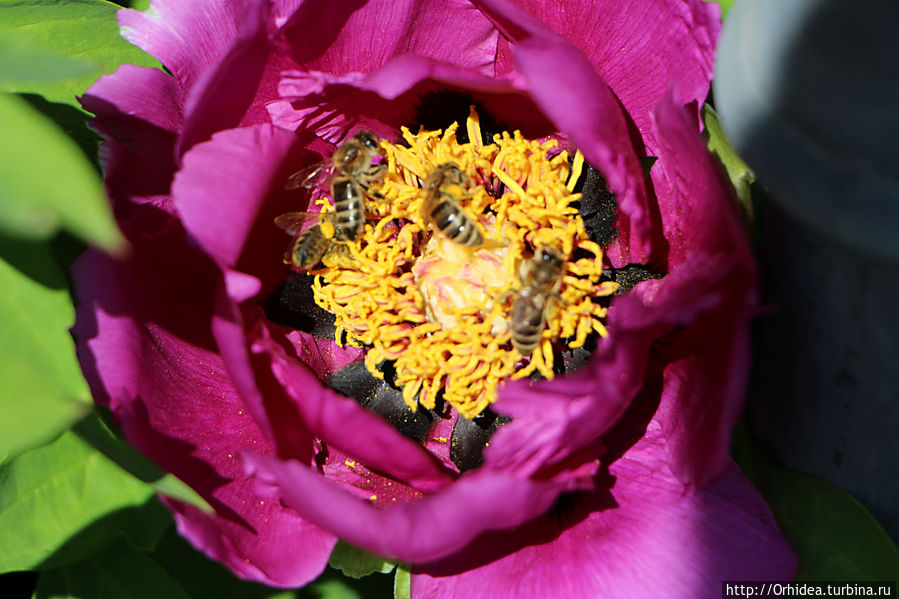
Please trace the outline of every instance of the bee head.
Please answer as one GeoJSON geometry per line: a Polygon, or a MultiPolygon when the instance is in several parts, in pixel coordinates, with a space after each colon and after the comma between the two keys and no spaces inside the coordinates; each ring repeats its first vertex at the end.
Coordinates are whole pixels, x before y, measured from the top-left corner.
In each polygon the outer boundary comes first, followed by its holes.
{"type": "Polygon", "coordinates": [[[564,261],[564,258],[559,250],[549,247],[542,247],[539,248],[535,257],[539,263],[555,268],[559,268],[564,261]]]}
{"type": "Polygon", "coordinates": [[[359,131],[354,138],[366,148],[374,152],[380,152],[381,150],[378,137],[372,132],[367,130],[359,131]]]}

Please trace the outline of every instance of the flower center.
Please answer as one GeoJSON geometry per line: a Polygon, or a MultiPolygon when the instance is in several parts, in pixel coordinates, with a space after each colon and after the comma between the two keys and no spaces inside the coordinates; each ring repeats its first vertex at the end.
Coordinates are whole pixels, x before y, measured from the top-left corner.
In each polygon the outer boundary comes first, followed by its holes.
{"type": "MultiPolygon", "coordinates": [[[[494,401],[504,380],[526,377],[537,371],[550,380],[554,375],[554,346],[582,347],[594,331],[605,338],[605,307],[596,300],[614,293],[618,284],[602,280],[602,249],[591,241],[575,205],[581,195],[572,193],[581,163],[579,153],[572,168],[556,141],[525,140],[518,131],[495,136],[491,144],[483,141],[474,108],[466,123],[471,142],[460,144],[456,138],[457,122],[443,131],[402,132],[407,146],[380,142],[387,161],[381,182],[369,185],[367,205],[370,221],[359,236],[325,255],[320,268],[312,271],[315,302],[335,315],[336,342],[368,347],[364,365],[374,376],[383,377],[382,363],[391,361],[405,402],[414,410],[419,404],[432,410],[440,396],[466,418],[473,418],[494,401]]],[[[321,199],[324,211],[334,211],[326,198],[321,199]]]]}

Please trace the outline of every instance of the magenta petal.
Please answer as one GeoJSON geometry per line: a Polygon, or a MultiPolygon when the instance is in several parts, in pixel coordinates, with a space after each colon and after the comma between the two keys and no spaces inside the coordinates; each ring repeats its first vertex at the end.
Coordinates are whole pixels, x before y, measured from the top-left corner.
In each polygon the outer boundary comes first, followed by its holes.
{"type": "Polygon", "coordinates": [[[247,5],[243,0],[221,0],[214,2],[195,2],[175,0],[152,0],[150,10],[144,11],[127,9],[117,12],[118,21],[124,38],[158,59],[174,74],[179,83],[183,99],[202,73],[225,55],[236,36],[247,5]]]}
{"type": "Polygon", "coordinates": [[[586,58],[569,42],[547,29],[522,10],[504,0],[478,0],[476,4],[483,10],[505,31],[512,42],[511,51],[523,83],[542,110],[560,131],[565,132],[589,162],[602,172],[611,191],[615,193],[619,209],[619,240],[608,252],[611,259],[618,265],[629,262],[646,264],[659,257],[653,253],[660,248],[654,228],[658,217],[650,203],[642,172],[629,135],[628,125],[617,99],[586,58]]]}
{"type": "Polygon", "coordinates": [[[221,518],[207,516],[188,506],[172,501],[164,501],[175,514],[178,533],[209,557],[221,562],[239,577],[273,586],[294,588],[306,585],[320,575],[327,565],[330,555],[338,539],[329,533],[299,518],[295,513],[257,495],[251,482],[238,480],[218,490],[218,496],[228,503],[246,503],[249,497],[254,500],[254,520],[265,524],[253,533],[239,524],[223,523],[221,518]]]}
{"type": "Polygon", "coordinates": [[[298,357],[307,367],[311,369],[320,380],[325,380],[333,374],[353,363],[363,360],[364,356],[364,349],[348,346],[340,347],[333,340],[320,338],[299,330],[292,330],[284,336],[291,342],[298,357]]]}
{"type": "Polygon", "coordinates": [[[658,189],[666,238],[671,239],[669,266],[685,280],[698,281],[719,276],[709,284],[718,297],[718,306],[700,317],[684,334],[684,342],[691,345],[688,355],[672,364],[665,373],[666,383],[659,418],[671,430],[670,446],[675,470],[684,480],[704,484],[717,474],[726,459],[730,433],[738,416],[745,391],[749,354],[748,322],[755,309],[755,268],[736,208],[733,193],[693,125],[691,110],[677,106],[669,94],[654,109],[653,122],[660,140],[658,172],[654,168],[654,180],[658,189]],[[691,381],[686,386],[678,381],[691,381]]]}
{"type": "Polygon", "coordinates": [[[674,83],[679,103],[702,102],[708,94],[713,68],[714,51],[720,29],[720,9],[716,3],[699,0],[634,0],[623,2],[616,0],[581,0],[562,4],[533,0],[522,0],[521,4],[547,26],[573,43],[589,60],[602,78],[616,94],[644,137],[650,153],[654,153],[658,143],[649,118],[651,110],[674,83]]]}
{"type": "MultiPolygon", "coordinates": [[[[223,562],[240,575],[269,584],[295,586],[310,581],[324,568],[336,538],[299,518],[296,513],[256,496],[237,458],[242,450],[271,452],[268,444],[231,384],[209,329],[214,307],[213,291],[220,274],[214,263],[189,244],[182,230],[175,226],[149,239],[131,236],[132,256],[123,263],[91,250],[78,259],[73,270],[79,302],[75,333],[79,358],[95,398],[111,407],[128,440],[160,465],[192,486],[217,510],[213,517],[174,502],[180,529],[199,549],[223,562]],[[284,547],[293,547],[304,559],[285,559],[284,547]]],[[[166,216],[145,205],[136,210],[144,223],[166,216]]]]}
{"type": "Polygon", "coordinates": [[[790,580],[796,571],[796,559],[788,545],[784,542],[765,503],[733,463],[710,487],[700,492],[685,490],[663,463],[658,440],[643,440],[610,468],[614,481],[608,491],[575,496],[568,511],[540,518],[513,531],[486,534],[460,552],[436,562],[413,567],[412,595],[435,599],[456,597],[487,598],[502,596],[554,598],[597,597],[612,599],[719,599],[722,580],[790,580]]]}
{"type": "MultiPolygon", "coordinates": [[[[268,109],[274,124],[292,130],[302,127],[314,132],[316,136],[336,144],[346,137],[351,127],[356,125],[360,116],[376,122],[368,126],[387,139],[394,139],[400,126],[407,125],[421,99],[414,93],[415,87],[427,82],[438,82],[447,86],[486,93],[480,100],[490,99],[490,94],[497,94],[496,104],[501,105],[508,117],[509,102],[503,102],[511,94],[524,95],[508,81],[488,77],[470,69],[417,56],[397,57],[369,75],[354,73],[337,75],[313,71],[285,71],[277,89],[284,100],[270,103],[268,109]]],[[[539,120],[539,115],[527,114],[528,120],[539,120]]]]}
{"type": "MultiPolygon", "coordinates": [[[[291,358],[269,338],[260,335],[252,348],[253,352],[269,360],[273,374],[291,399],[303,423],[322,440],[363,462],[365,466],[394,477],[421,490],[428,491],[443,487],[453,481],[453,475],[445,470],[440,462],[421,447],[401,435],[385,420],[362,407],[354,400],[323,386],[310,369],[291,358]]],[[[288,422],[274,425],[285,426],[288,422]]]]}
{"type": "MultiPolygon", "coordinates": [[[[741,385],[745,378],[746,355],[733,353],[734,338],[745,342],[748,314],[734,313],[726,295],[738,263],[731,254],[704,255],[698,251],[659,281],[646,281],[629,294],[615,299],[609,314],[610,338],[601,342],[593,358],[575,374],[559,380],[536,383],[516,382],[502,391],[495,409],[514,418],[496,433],[486,453],[486,467],[518,470],[530,474],[563,466],[569,460],[600,453],[599,438],[615,426],[639,394],[649,405],[634,408],[651,415],[657,403],[670,445],[666,445],[674,469],[687,482],[705,484],[720,472],[727,458],[727,445],[734,418],[741,404],[741,385]],[[685,340],[669,342],[676,357],[650,362],[652,344],[661,338],[677,338],[679,333],[685,340]],[[664,385],[660,390],[649,383],[650,375],[664,368],[664,385]],[[726,401],[720,401],[723,385],[727,385],[726,401]]],[[[614,447],[609,449],[618,453],[624,448],[614,447]]],[[[745,294],[734,296],[745,302],[745,294]]]]}
{"type": "MultiPolygon", "coordinates": [[[[182,169],[178,172],[172,185],[174,201],[188,230],[206,251],[227,266],[233,266],[240,256],[252,227],[274,183],[274,179],[296,138],[291,132],[268,125],[258,125],[251,127],[222,131],[213,136],[212,140],[197,145],[184,156],[182,169]]],[[[272,235],[279,231],[272,225],[272,235]]]]}
{"type": "Polygon", "coordinates": [[[649,338],[644,334],[617,337],[615,344],[608,344],[589,364],[573,375],[560,380],[530,385],[524,382],[516,383],[503,391],[495,409],[514,418],[496,432],[485,454],[485,468],[512,469],[524,474],[533,475],[565,465],[568,460],[586,452],[589,458],[603,455],[603,449],[599,439],[617,420],[642,384],[649,338]]]}
{"type": "Polygon", "coordinates": [[[178,144],[178,154],[182,155],[193,145],[209,138],[214,132],[233,127],[248,120],[246,112],[252,110],[256,122],[263,122],[265,113],[261,106],[253,106],[252,102],[263,75],[263,70],[272,48],[269,44],[268,31],[270,12],[268,0],[253,0],[248,3],[236,37],[225,55],[198,77],[188,96],[185,112],[185,126],[178,144]]]}
{"type": "Polygon", "coordinates": [[[311,70],[319,70],[332,73],[369,72],[382,66],[392,59],[402,55],[417,55],[456,64],[492,77],[497,31],[485,17],[466,0],[394,0],[390,2],[351,3],[347,2],[307,2],[291,12],[289,21],[282,30],[291,48],[295,62],[311,70]]]}
{"type": "Polygon", "coordinates": [[[664,231],[670,245],[670,262],[675,265],[684,260],[684,254],[696,248],[706,252],[722,252],[734,255],[745,269],[751,272],[754,268],[745,233],[739,217],[733,189],[725,178],[718,164],[708,151],[694,124],[695,107],[683,107],[669,92],[654,108],[652,113],[653,129],[660,140],[659,161],[651,174],[658,193],[664,231]]]}
{"type": "Polygon", "coordinates": [[[104,168],[106,188],[111,198],[117,202],[149,202],[159,205],[166,203],[170,192],[169,183],[176,168],[174,149],[177,134],[182,124],[182,110],[177,98],[177,85],[174,79],[160,70],[124,64],[113,73],[99,78],[80,99],[83,107],[98,117],[90,123],[104,138],[100,151],[100,161],[104,168]]]}
{"type": "Polygon", "coordinates": [[[249,473],[257,478],[259,491],[273,493],[301,516],[353,544],[385,557],[415,562],[440,558],[462,548],[483,531],[513,527],[545,511],[564,487],[550,481],[536,481],[499,472],[478,472],[463,477],[445,489],[412,503],[397,503],[385,508],[378,507],[349,493],[313,470],[295,461],[283,461],[252,453],[243,455],[249,473]]]}

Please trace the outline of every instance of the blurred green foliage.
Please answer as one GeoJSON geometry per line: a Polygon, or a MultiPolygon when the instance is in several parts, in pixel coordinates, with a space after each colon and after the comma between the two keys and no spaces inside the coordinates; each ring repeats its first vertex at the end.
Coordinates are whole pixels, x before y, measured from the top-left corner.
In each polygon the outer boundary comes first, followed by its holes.
{"type": "Polygon", "coordinates": [[[736,430],[734,442],[734,456],[743,472],[765,497],[784,536],[793,547],[799,557],[799,568],[796,579],[802,581],[828,580],[839,581],[858,581],[899,580],[899,550],[877,521],[865,507],[849,493],[830,483],[812,476],[779,467],[766,458],[754,444],[745,423],[741,423],[736,430]]]}

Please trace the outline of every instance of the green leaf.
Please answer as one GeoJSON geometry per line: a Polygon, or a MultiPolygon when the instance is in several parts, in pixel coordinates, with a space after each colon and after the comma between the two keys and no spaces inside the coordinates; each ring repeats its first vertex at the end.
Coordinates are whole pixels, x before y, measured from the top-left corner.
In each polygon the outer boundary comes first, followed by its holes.
{"type": "Polygon", "coordinates": [[[150,4],[150,0],[114,0],[116,4],[126,7],[133,8],[139,10],[145,10],[149,8],[150,4]]]}
{"type": "Polygon", "coordinates": [[[748,222],[752,222],[754,212],[751,186],[756,178],[755,174],[733,149],[721,126],[716,113],[710,105],[705,104],[702,109],[702,117],[705,127],[703,134],[709,149],[723,167],[736,191],[738,200],[748,222]]]}
{"type": "Polygon", "coordinates": [[[68,431],[51,444],[26,452],[0,468],[0,572],[52,567],[84,557],[115,539],[128,515],[138,510],[153,497],[153,488],[125,473],[121,469],[74,434],[68,431]]]}
{"type": "Polygon", "coordinates": [[[865,580],[896,580],[899,576],[899,550],[869,511],[850,494],[830,483],[808,475],[772,466],[761,468],[756,465],[760,489],[767,500],[785,537],[796,550],[800,564],[796,580],[837,580],[842,581],[865,580]]]}
{"type": "Polygon", "coordinates": [[[391,594],[392,578],[382,575],[369,576],[363,579],[345,579],[339,571],[329,567],[314,581],[299,591],[278,591],[260,584],[239,580],[221,564],[211,561],[181,538],[172,527],[165,535],[152,554],[153,559],[195,599],[218,599],[224,597],[236,599],[356,599],[368,597],[386,597],[391,594]]]}
{"type": "Polygon", "coordinates": [[[197,492],[184,482],[171,473],[166,473],[161,477],[149,482],[156,492],[162,495],[193,506],[208,514],[214,513],[212,506],[204,499],[197,492]]]}
{"type": "Polygon", "coordinates": [[[180,537],[172,527],[167,532],[151,556],[166,572],[168,576],[177,581],[185,589],[192,599],[217,599],[224,598],[255,599],[295,599],[296,593],[289,591],[281,591],[256,583],[239,580],[226,568],[220,564],[210,560],[180,537]]]}
{"type": "Polygon", "coordinates": [[[10,30],[0,30],[0,85],[19,85],[38,84],[93,75],[97,66],[92,62],[81,58],[69,57],[33,44],[22,32],[10,30]]]}
{"type": "Polygon", "coordinates": [[[319,599],[361,599],[361,596],[354,590],[341,580],[333,579],[321,582],[317,582],[312,585],[312,589],[316,594],[319,599]]]}
{"type": "Polygon", "coordinates": [[[112,430],[97,412],[79,423],[74,430],[78,436],[134,477],[150,485],[156,492],[188,504],[210,514],[214,513],[214,509],[195,491],[185,483],[173,475],[166,472],[112,430]]]}
{"type": "Polygon", "coordinates": [[[90,394],[75,357],[74,344],[68,331],[74,321],[74,313],[63,275],[45,243],[12,240],[0,235],[0,361],[0,413],[0,462],[53,439],[90,410],[90,394]]]}
{"type": "Polygon", "coordinates": [[[120,531],[130,545],[137,550],[148,553],[153,551],[160,543],[167,530],[175,528],[172,514],[169,509],[160,502],[157,497],[154,497],[139,508],[126,510],[118,513],[115,517],[119,523],[120,531]]]}
{"type": "Polygon", "coordinates": [[[58,569],[42,573],[39,577],[34,599],[191,599],[190,595],[158,564],[151,558],[123,542],[119,542],[83,561],[58,569]]]}
{"type": "Polygon", "coordinates": [[[718,3],[721,7],[721,13],[722,21],[726,16],[729,11],[735,0],[705,0],[718,3]]]}
{"type": "Polygon", "coordinates": [[[0,232],[25,238],[39,239],[48,237],[62,227],[105,250],[121,251],[125,244],[113,218],[99,177],[76,144],[57,128],[54,123],[35,111],[23,100],[13,95],[0,93],[0,121],[4,124],[0,131],[0,232]]]}
{"type": "Polygon", "coordinates": [[[830,483],[812,476],[778,467],[762,456],[752,439],[745,421],[741,421],[735,429],[733,454],[743,472],[765,497],[785,538],[793,547],[799,559],[798,580],[830,580],[843,581],[866,580],[894,580],[899,578],[899,550],[869,511],[849,493],[830,483]]]}
{"type": "Polygon", "coordinates": [[[388,561],[364,550],[339,540],[329,559],[329,566],[341,571],[346,576],[358,579],[374,573],[387,574],[395,568],[395,562],[388,561]]]}
{"type": "Polygon", "coordinates": [[[411,591],[411,572],[409,564],[397,564],[394,582],[394,599],[410,599],[411,591]]]}
{"type": "Polygon", "coordinates": [[[60,80],[28,83],[0,82],[0,90],[37,94],[45,97],[49,102],[70,104],[80,109],[75,96],[84,92],[100,74],[113,72],[122,62],[152,67],[160,66],[157,61],[121,38],[115,14],[119,7],[111,3],[98,0],[0,0],[0,31],[13,30],[21,32],[31,51],[42,51],[88,62],[94,66],[92,72],[60,80]]]}

